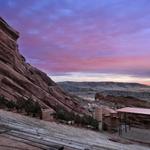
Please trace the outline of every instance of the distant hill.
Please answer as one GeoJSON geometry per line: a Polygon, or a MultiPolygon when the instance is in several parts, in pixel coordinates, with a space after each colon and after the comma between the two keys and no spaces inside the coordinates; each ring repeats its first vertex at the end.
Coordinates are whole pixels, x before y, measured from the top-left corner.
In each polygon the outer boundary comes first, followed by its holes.
{"type": "Polygon", "coordinates": [[[76,95],[83,98],[90,100],[94,100],[96,92],[97,93],[108,94],[108,95],[117,96],[129,96],[137,98],[144,100],[150,100],[150,86],[145,85],[143,84],[135,83],[131,83],[113,82],[75,82],[68,81],[64,82],[59,82],[58,84],[66,91],[76,95]]]}

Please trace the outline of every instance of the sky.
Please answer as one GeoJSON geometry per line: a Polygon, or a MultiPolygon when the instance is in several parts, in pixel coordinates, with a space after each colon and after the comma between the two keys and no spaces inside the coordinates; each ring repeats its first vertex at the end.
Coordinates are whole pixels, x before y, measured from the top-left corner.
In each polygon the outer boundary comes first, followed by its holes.
{"type": "Polygon", "coordinates": [[[8,22],[15,29],[20,32],[20,37],[18,41],[20,51],[26,58],[27,62],[28,62],[44,71],[55,81],[103,81],[126,82],[136,82],[150,85],[150,0],[0,0],[0,16],[8,22]]]}

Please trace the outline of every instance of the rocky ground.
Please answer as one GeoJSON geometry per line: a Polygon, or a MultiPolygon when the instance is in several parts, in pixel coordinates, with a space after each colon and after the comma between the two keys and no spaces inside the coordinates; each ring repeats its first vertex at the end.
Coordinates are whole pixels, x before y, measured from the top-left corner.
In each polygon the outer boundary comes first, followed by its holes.
{"type": "Polygon", "coordinates": [[[122,137],[132,140],[138,141],[142,143],[143,143],[143,142],[148,144],[149,146],[150,144],[150,130],[148,129],[143,129],[135,128],[131,128],[131,130],[126,133],[125,131],[122,135],[122,137]]]}
{"type": "Polygon", "coordinates": [[[66,150],[84,150],[85,148],[89,148],[89,150],[149,150],[150,147],[126,140],[121,138],[117,136],[115,136],[117,140],[111,140],[114,138],[113,135],[106,133],[97,132],[85,129],[77,128],[60,124],[53,122],[47,122],[13,113],[0,110],[0,150],[50,150],[54,150],[58,149],[58,147],[64,146],[66,150]]]}

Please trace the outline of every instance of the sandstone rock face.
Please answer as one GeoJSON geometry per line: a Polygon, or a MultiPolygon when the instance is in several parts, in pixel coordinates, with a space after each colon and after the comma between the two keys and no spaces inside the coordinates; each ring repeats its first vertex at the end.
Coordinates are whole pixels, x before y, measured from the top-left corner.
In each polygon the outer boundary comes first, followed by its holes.
{"type": "Polygon", "coordinates": [[[0,19],[0,95],[6,96],[5,97],[9,100],[15,100],[19,98],[21,98],[26,99],[30,97],[34,100],[39,102],[42,107],[47,108],[53,108],[53,109],[60,106],[64,108],[69,111],[82,112],[82,108],[81,110],[79,103],[76,100],[66,93],[53,81],[44,73],[43,72],[27,63],[26,62],[24,57],[20,54],[18,49],[17,40],[19,37],[19,33],[12,28],[1,18],[0,19]]]}

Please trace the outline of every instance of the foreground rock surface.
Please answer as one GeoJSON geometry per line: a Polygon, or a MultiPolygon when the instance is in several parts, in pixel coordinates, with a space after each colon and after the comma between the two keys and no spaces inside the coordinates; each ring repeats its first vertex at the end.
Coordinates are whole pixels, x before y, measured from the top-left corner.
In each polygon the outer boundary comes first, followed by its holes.
{"type": "Polygon", "coordinates": [[[85,150],[83,149],[87,148],[90,150],[149,150],[149,147],[145,146],[139,145],[130,141],[126,142],[121,139],[119,144],[116,139],[114,143],[113,140],[108,140],[110,139],[112,135],[98,132],[96,132],[84,129],[77,128],[60,124],[58,124],[54,122],[52,123],[32,118],[31,118],[10,112],[5,112],[7,111],[0,110],[0,150],[16,150],[18,146],[19,147],[23,148],[21,149],[32,150],[36,149],[39,150],[43,149],[47,150],[50,149],[50,146],[64,146],[66,150],[85,150]]]}
{"type": "Polygon", "coordinates": [[[44,73],[36,68],[27,63],[26,62],[24,57],[20,54],[18,49],[17,40],[19,37],[19,33],[12,28],[1,18],[0,19],[0,96],[4,96],[9,100],[15,100],[20,98],[25,99],[27,99],[31,97],[32,99],[39,102],[42,107],[48,108],[50,107],[55,109],[56,107],[60,106],[64,108],[69,111],[73,111],[80,112],[81,114],[82,110],[78,102],[73,98],[65,92],[53,81],[44,73]]]}

